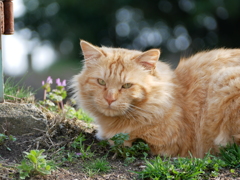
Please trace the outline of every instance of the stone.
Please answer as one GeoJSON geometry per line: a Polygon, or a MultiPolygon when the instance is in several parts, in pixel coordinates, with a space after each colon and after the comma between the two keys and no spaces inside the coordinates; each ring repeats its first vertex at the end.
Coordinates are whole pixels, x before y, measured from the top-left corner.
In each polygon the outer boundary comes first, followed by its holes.
{"type": "Polygon", "coordinates": [[[7,135],[14,135],[12,136],[22,135],[30,133],[38,133],[42,131],[45,131],[47,126],[47,119],[44,113],[38,108],[33,104],[27,104],[7,103],[1,103],[0,106],[0,133],[7,133],[7,135]]]}

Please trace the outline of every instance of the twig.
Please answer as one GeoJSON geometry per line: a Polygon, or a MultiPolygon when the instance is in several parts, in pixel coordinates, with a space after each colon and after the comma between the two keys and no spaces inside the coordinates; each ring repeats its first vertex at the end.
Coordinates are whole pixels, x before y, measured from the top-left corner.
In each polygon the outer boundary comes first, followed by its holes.
{"type": "Polygon", "coordinates": [[[52,112],[40,104],[37,105],[41,106],[41,108],[42,108],[50,113],[52,112]]]}
{"type": "Polygon", "coordinates": [[[43,130],[36,128],[32,128],[35,130],[45,133],[47,131],[43,130]]]}
{"type": "Polygon", "coordinates": [[[22,99],[14,96],[4,94],[4,96],[10,97],[13,98],[20,100],[22,99]]]}
{"type": "Polygon", "coordinates": [[[117,152],[112,156],[111,160],[112,158],[112,160],[116,159],[117,155],[118,155],[117,152]]]}

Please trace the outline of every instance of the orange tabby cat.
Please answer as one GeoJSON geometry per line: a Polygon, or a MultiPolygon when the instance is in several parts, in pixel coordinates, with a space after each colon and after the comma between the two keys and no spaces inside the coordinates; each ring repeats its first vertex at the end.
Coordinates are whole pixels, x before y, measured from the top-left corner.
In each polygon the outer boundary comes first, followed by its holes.
{"type": "Polygon", "coordinates": [[[75,90],[75,96],[81,107],[95,117],[95,121],[99,126],[97,137],[100,139],[108,139],[119,133],[129,133],[130,139],[124,143],[129,146],[137,139],[143,139],[150,146],[152,154],[156,154],[172,156],[188,156],[190,152],[194,157],[203,157],[205,153],[211,149],[212,154],[218,152],[219,146],[223,146],[230,142],[240,143],[240,49],[220,49],[209,51],[199,53],[189,58],[181,60],[175,71],[171,70],[167,64],[159,61],[160,51],[155,49],[143,52],[118,48],[98,47],[91,44],[85,41],[81,41],[81,46],[85,60],[84,66],[80,74],[76,76],[73,81],[73,86],[75,90]]]}

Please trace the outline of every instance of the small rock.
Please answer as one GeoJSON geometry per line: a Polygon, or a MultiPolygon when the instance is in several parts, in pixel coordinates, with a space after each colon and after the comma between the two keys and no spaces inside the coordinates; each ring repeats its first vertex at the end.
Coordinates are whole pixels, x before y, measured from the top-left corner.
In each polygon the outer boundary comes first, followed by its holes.
{"type": "Polygon", "coordinates": [[[47,126],[47,119],[44,113],[33,104],[26,104],[6,103],[1,103],[0,106],[0,133],[4,133],[5,132],[12,135],[16,136],[17,135],[21,135],[29,133],[34,133],[42,131],[45,131],[47,126]]]}
{"type": "Polygon", "coordinates": [[[141,169],[145,169],[147,167],[143,165],[142,165],[138,167],[141,169]]]}

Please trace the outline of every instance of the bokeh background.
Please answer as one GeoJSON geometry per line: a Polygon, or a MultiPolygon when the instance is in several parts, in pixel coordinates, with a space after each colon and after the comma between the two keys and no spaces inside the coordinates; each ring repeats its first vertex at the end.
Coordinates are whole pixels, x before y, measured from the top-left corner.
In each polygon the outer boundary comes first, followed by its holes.
{"type": "Polygon", "coordinates": [[[161,48],[161,60],[168,62],[175,68],[181,56],[188,56],[198,51],[222,47],[231,48],[238,48],[240,44],[240,0],[14,0],[15,26],[15,34],[11,36],[3,36],[3,47],[4,69],[5,77],[13,76],[19,79],[25,74],[24,83],[28,86],[32,86],[36,89],[41,88],[41,82],[51,75],[54,79],[58,78],[70,80],[72,76],[80,71],[82,57],[79,45],[79,39],[83,39],[99,46],[103,45],[105,46],[120,47],[141,50],[146,50],[152,48],[161,48]]]}

